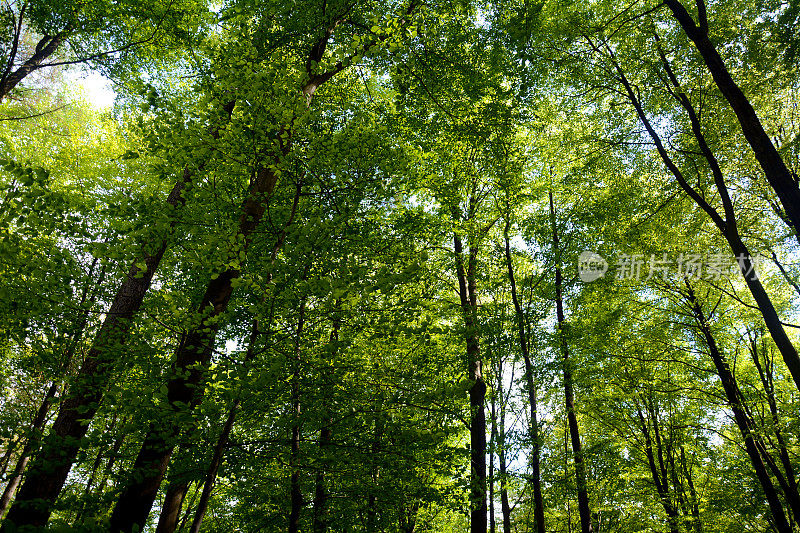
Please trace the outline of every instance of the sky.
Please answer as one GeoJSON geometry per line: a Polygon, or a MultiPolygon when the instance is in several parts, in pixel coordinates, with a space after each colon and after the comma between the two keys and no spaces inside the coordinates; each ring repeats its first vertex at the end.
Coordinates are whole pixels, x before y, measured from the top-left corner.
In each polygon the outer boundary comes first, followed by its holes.
{"type": "Polygon", "coordinates": [[[76,70],[68,75],[82,90],[85,94],[87,100],[99,109],[105,109],[113,106],[115,95],[111,82],[96,72],[85,70],[76,70]]]}

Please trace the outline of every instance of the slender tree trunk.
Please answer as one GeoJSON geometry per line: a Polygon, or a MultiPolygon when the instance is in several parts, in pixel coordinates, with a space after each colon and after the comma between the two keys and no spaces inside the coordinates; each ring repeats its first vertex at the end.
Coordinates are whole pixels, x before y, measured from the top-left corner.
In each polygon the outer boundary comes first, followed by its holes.
{"type": "Polygon", "coordinates": [[[536,389],[533,367],[529,352],[529,348],[525,323],[525,316],[518,296],[509,238],[510,220],[507,218],[504,234],[506,260],[513,304],[514,304],[520,349],[525,365],[525,378],[527,387],[529,406],[529,435],[532,447],[532,452],[530,456],[531,472],[531,480],[533,487],[535,532],[540,533],[545,533],[544,505],[541,486],[541,471],[540,467],[541,445],[539,435],[536,389]]]}
{"type": "Polygon", "coordinates": [[[236,417],[241,400],[237,398],[229,410],[227,418],[221,434],[218,438],[214,448],[212,460],[205,478],[202,492],[193,520],[189,533],[198,533],[208,506],[213,488],[236,417]]]}
{"type": "Polygon", "coordinates": [[[703,310],[695,295],[693,288],[687,278],[685,282],[687,287],[686,297],[697,325],[703,337],[720,379],[728,404],[734,415],[734,420],[743,438],[746,450],[765,495],[776,529],[780,533],[790,533],[792,529],[788,522],[781,502],[770,478],[759,451],[759,446],[754,426],[746,413],[741,400],[742,396],[737,383],[723,354],[719,349],[703,310]]]}
{"type": "Polygon", "coordinates": [[[35,448],[38,442],[46,420],[51,407],[51,401],[56,395],[60,383],[54,379],[41,402],[30,428],[30,434],[18,458],[16,465],[0,499],[0,517],[3,516],[13,498],[16,491],[22,479],[26,467],[29,461],[31,453],[35,448]]]}
{"type": "MultiPolygon", "coordinates": [[[[98,452],[92,465],[91,473],[84,488],[80,506],[76,514],[74,521],[74,525],[80,524],[87,507],[103,458],[107,450],[101,448],[98,452]]],[[[118,420],[119,412],[117,411],[105,431],[112,435],[118,420]]]]}
{"type": "Polygon", "coordinates": [[[495,483],[494,460],[498,440],[497,438],[496,397],[496,391],[490,396],[490,413],[491,421],[490,440],[488,452],[489,458],[489,470],[488,474],[489,492],[489,497],[488,501],[489,509],[489,529],[490,533],[496,533],[495,504],[495,483]]]}
{"type": "MultiPolygon", "coordinates": [[[[291,455],[290,466],[291,470],[290,485],[290,499],[291,505],[288,528],[289,533],[298,533],[300,528],[300,516],[304,501],[300,485],[300,470],[299,463],[301,431],[300,424],[301,408],[300,383],[301,361],[301,343],[305,318],[305,312],[306,298],[302,297],[300,304],[296,335],[291,388],[293,421],[291,432],[291,455]]],[[[307,265],[302,278],[306,278],[310,265],[307,265]]]]}
{"type": "MultiPolygon", "coordinates": [[[[89,351],[65,399],[61,404],[58,415],[40,451],[33,460],[27,476],[5,521],[0,529],[0,533],[6,533],[7,525],[44,527],[51,513],[52,507],[61,490],[78,453],[81,443],[98,408],[109,380],[121,346],[126,342],[133,316],[139,309],[167,247],[177,220],[171,217],[166,235],[142,246],[140,257],[133,264],[119,288],[89,351]]],[[[166,201],[171,210],[184,204],[183,190],[192,180],[193,172],[185,168],[182,178],[175,184],[166,201]]],[[[224,106],[225,117],[229,117],[235,102],[230,102],[224,106]]],[[[211,134],[216,137],[218,129],[211,134]]]]}
{"type": "Polygon", "coordinates": [[[800,239],[800,188],[795,177],[789,170],[765,130],[752,105],[738,85],[733,79],[722,58],[709,38],[704,0],[698,0],[700,25],[696,24],[692,17],[679,0],[664,0],[685,33],[694,44],[702,57],[718,88],[729,103],[739,122],[743,133],[765,174],[767,180],[779,199],[795,233],[796,239],[800,239]]]}
{"type": "MultiPolygon", "coordinates": [[[[471,415],[470,420],[471,480],[471,492],[470,533],[487,533],[486,466],[486,424],[484,402],[487,388],[482,375],[482,362],[480,358],[479,340],[477,328],[477,289],[475,275],[478,249],[475,243],[471,243],[467,265],[465,270],[462,240],[460,234],[454,232],[454,248],[461,306],[464,319],[468,362],[469,366],[469,377],[473,384],[469,390],[471,415]]],[[[460,220],[458,213],[454,213],[454,220],[460,220]]]]}
{"type": "Polygon", "coordinates": [[[371,449],[371,456],[372,460],[371,473],[372,481],[369,492],[367,507],[367,525],[366,529],[367,533],[375,533],[377,530],[378,516],[376,491],[378,490],[381,473],[378,458],[381,451],[381,442],[383,438],[385,429],[385,422],[379,408],[376,413],[375,424],[375,429],[371,449]]]}
{"type": "MultiPolygon", "coordinates": [[[[760,359],[757,339],[751,339],[749,347],[751,355],[757,369],[767,400],[773,428],[772,432],[776,438],[779,457],[783,468],[783,475],[777,476],[786,499],[796,523],[800,524],[800,494],[798,494],[798,487],[793,465],[790,458],[787,446],[780,428],[780,420],[774,393],[774,385],[772,379],[772,369],[769,358],[765,357],[763,365],[760,359]]],[[[767,451],[764,450],[765,457],[772,461],[767,451]]]]}
{"type": "MultiPolygon", "coordinates": [[[[173,417],[187,409],[192,410],[202,401],[203,393],[202,382],[206,367],[210,362],[219,325],[218,318],[226,309],[233,291],[232,281],[239,277],[239,269],[228,269],[209,281],[197,313],[200,325],[186,333],[177,349],[172,377],[167,386],[167,397],[171,412],[166,421],[160,421],[151,428],[140,450],[133,468],[135,475],[123,491],[112,513],[111,528],[113,532],[122,531],[127,533],[136,525],[143,527],[159,488],[176,443],[176,439],[183,428],[173,417]]],[[[244,237],[240,248],[230,250],[231,258],[245,252],[265,211],[267,200],[271,195],[277,182],[277,175],[270,167],[260,167],[249,196],[245,203],[240,217],[238,234],[244,237]]],[[[289,153],[288,139],[281,150],[277,163],[289,153]]]]}
{"type": "MultiPolygon", "coordinates": [[[[325,474],[326,462],[324,459],[332,438],[331,417],[327,416],[320,431],[319,444],[319,450],[323,460],[318,470],[315,481],[315,494],[313,504],[313,524],[312,529],[314,533],[326,533],[328,529],[327,516],[328,511],[327,507],[328,497],[325,474]]],[[[338,300],[335,305],[335,315],[329,340],[331,347],[331,361],[335,363],[338,351],[339,331],[342,319],[338,316],[339,308],[338,300]]]]}
{"type": "MultiPolygon", "coordinates": [[[[313,505],[313,529],[314,533],[326,533],[328,529],[327,516],[328,511],[327,508],[328,494],[327,490],[324,466],[317,473],[315,481],[315,495],[313,505]]],[[[332,433],[329,419],[320,431],[319,446],[322,454],[331,443],[332,433]]]]}
{"type": "MultiPolygon", "coordinates": [[[[660,52],[663,65],[671,82],[675,88],[675,98],[684,107],[690,120],[693,133],[698,142],[702,154],[710,166],[714,180],[724,211],[724,217],[705,200],[704,196],[691,186],[665,149],[660,137],[648,119],[640,102],[630,83],[611,52],[609,52],[626,93],[638,116],[654,143],[659,154],[669,171],[673,174],[681,187],[712,220],[725,238],[738,262],[745,281],[762,315],[768,330],[793,378],[796,387],[800,390],[800,356],[787,334],[769,296],[757,276],[750,253],[739,234],[735,212],[719,163],[705,140],[699,119],[689,99],[680,89],[680,85],[663,53],[660,52]]],[[[595,46],[596,52],[601,50],[595,46]]]]}
{"type": "Polygon", "coordinates": [[[574,463],[579,512],[582,533],[592,533],[591,511],[589,505],[586,473],[580,436],[575,407],[573,380],[566,333],[566,323],[563,300],[563,286],[560,255],[560,249],[552,190],[549,195],[553,242],[553,249],[556,264],[555,275],[556,302],[556,311],[558,334],[563,365],[563,382],[565,394],[565,403],[574,463]]]}
{"type": "MultiPolygon", "coordinates": [[[[11,478],[7,484],[0,500],[0,518],[4,515],[9,506],[22,479],[23,474],[33,452],[39,444],[46,420],[61,383],[55,376],[43,399],[30,427],[30,434],[20,455],[11,478]]],[[[81,315],[68,342],[63,360],[60,365],[64,376],[69,375],[69,370],[89,320],[90,311],[87,307],[81,315]]],[[[105,278],[105,268],[103,268],[96,283],[88,282],[83,287],[79,303],[79,308],[84,309],[88,304],[93,304],[97,296],[97,291],[90,295],[92,286],[95,285],[99,288],[105,278]]],[[[96,257],[90,267],[88,278],[92,280],[98,261],[96,257]]]]}
{"type": "MultiPolygon", "coordinates": [[[[237,397],[231,406],[225,423],[215,445],[212,459],[207,471],[202,491],[190,530],[191,533],[199,532],[213,489],[236,418],[241,401],[241,397],[237,397]]],[[[258,319],[254,319],[252,327],[247,352],[244,359],[245,363],[250,362],[256,353],[256,343],[261,333],[258,319]]]]}
{"type": "Polygon", "coordinates": [[[680,456],[683,473],[689,487],[691,499],[692,529],[696,533],[702,533],[703,529],[699,509],[698,498],[692,475],[692,467],[688,463],[686,459],[685,449],[682,445],[680,448],[680,456]]]}
{"type": "Polygon", "coordinates": [[[0,478],[4,478],[9,466],[12,457],[17,448],[21,442],[26,439],[19,437],[15,439],[9,439],[8,443],[2,458],[0,461],[0,478]]]}
{"type": "MultiPolygon", "coordinates": [[[[645,452],[653,481],[660,500],[667,516],[668,526],[671,533],[679,533],[678,518],[678,514],[671,502],[668,482],[662,472],[656,464],[655,455],[653,449],[653,441],[649,426],[649,416],[645,417],[641,408],[637,404],[637,413],[641,424],[640,428],[644,437],[645,447],[645,452]]],[[[655,425],[658,422],[653,419],[655,425]]]]}
{"type": "Polygon", "coordinates": [[[500,413],[500,425],[499,436],[500,448],[498,456],[499,460],[500,480],[500,489],[501,507],[503,518],[503,533],[511,533],[511,510],[508,493],[508,478],[505,442],[505,409],[501,404],[500,413]]]}
{"type": "MultiPolygon", "coordinates": [[[[239,269],[228,269],[209,281],[197,313],[200,325],[187,333],[176,351],[175,373],[168,385],[168,402],[173,413],[196,407],[202,399],[203,389],[200,385],[205,369],[210,361],[219,324],[217,319],[226,309],[233,291],[232,280],[239,278],[239,269]]],[[[150,429],[134,465],[134,471],[139,473],[123,491],[111,516],[111,531],[128,533],[136,525],[142,527],[146,520],[174,448],[174,442],[182,428],[174,422],[168,422],[166,431],[162,423],[150,429]]],[[[232,259],[245,255],[265,211],[278,180],[278,175],[274,169],[280,166],[291,150],[293,126],[292,121],[282,127],[278,139],[277,151],[274,155],[274,165],[262,166],[257,169],[248,197],[243,206],[237,234],[242,237],[242,244],[229,250],[232,259]]],[[[300,90],[308,105],[319,87],[345,68],[341,63],[332,70],[320,75],[312,75],[300,90]]],[[[319,61],[333,32],[333,25],[311,50],[308,65],[319,61]]],[[[298,195],[302,182],[298,182],[298,195]]]]}

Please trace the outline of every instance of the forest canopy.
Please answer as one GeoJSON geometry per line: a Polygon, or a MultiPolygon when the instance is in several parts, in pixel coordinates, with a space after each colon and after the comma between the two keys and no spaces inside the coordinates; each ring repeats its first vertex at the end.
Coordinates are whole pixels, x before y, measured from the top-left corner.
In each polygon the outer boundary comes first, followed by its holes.
{"type": "Polygon", "coordinates": [[[5,0],[0,12],[0,532],[73,532],[546,533],[787,533],[800,530],[800,177],[799,3],[794,0],[630,0],[490,0],[294,0],[5,0]],[[116,100],[107,108],[76,88],[82,72],[110,82],[116,100]]]}

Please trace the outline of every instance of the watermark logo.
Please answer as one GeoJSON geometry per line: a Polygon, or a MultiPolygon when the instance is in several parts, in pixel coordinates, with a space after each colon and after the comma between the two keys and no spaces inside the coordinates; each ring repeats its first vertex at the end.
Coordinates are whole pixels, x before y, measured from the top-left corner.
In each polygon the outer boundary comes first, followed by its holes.
{"type": "MultiPolygon", "coordinates": [[[[614,263],[615,278],[619,280],[642,280],[647,281],[655,278],[665,280],[672,274],[678,277],[699,278],[716,281],[728,276],[737,269],[748,279],[758,280],[757,270],[762,256],[740,254],[736,256],[724,254],[701,254],[681,253],[671,257],[666,253],[659,255],[653,254],[646,256],[642,254],[620,254],[614,263]]],[[[610,264],[599,254],[589,251],[584,251],[578,256],[578,277],[584,282],[592,282],[606,275],[610,264]]]]}
{"type": "Polygon", "coordinates": [[[583,251],[578,258],[578,270],[581,281],[588,283],[596,280],[604,276],[608,269],[608,263],[603,257],[596,253],[589,251],[583,251]]]}

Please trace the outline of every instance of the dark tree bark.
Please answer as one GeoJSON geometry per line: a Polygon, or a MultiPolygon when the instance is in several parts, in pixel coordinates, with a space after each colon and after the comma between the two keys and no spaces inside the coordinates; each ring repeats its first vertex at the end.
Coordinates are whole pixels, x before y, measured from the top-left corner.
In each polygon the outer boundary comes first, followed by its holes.
{"type": "Polygon", "coordinates": [[[566,323],[563,299],[563,284],[560,254],[560,248],[552,190],[549,195],[551,223],[552,227],[552,241],[556,267],[555,269],[556,311],[559,344],[562,357],[563,373],[563,382],[565,397],[565,404],[574,464],[579,513],[582,533],[592,533],[593,529],[589,504],[586,473],[578,423],[575,408],[573,379],[566,333],[566,323]]]}
{"type": "MultiPolygon", "coordinates": [[[[172,411],[171,416],[177,415],[187,409],[194,409],[202,400],[204,392],[202,382],[205,369],[210,362],[219,323],[215,318],[225,312],[233,291],[232,281],[239,276],[239,269],[228,269],[209,282],[197,312],[201,325],[185,334],[177,349],[172,377],[167,386],[167,398],[172,411]]],[[[138,455],[133,468],[136,473],[122,493],[114,509],[111,520],[112,531],[130,531],[136,525],[141,528],[146,521],[166,470],[178,436],[183,428],[178,422],[162,420],[152,426],[146,437],[138,455]]],[[[254,233],[266,209],[266,204],[277,182],[277,175],[268,167],[260,167],[240,216],[238,233],[244,238],[241,249],[230,250],[232,254],[246,253],[254,233]]],[[[290,139],[286,139],[276,162],[288,155],[290,139]]],[[[293,209],[289,221],[294,217],[302,182],[298,181],[293,209]]]]}
{"type": "Polygon", "coordinates": [[[529,437],[531,441],[532,449],[530,457],[531,471],[531,482],[533,486],[535,532],[540,533],[545,533],[544,505],[541,486],[541,469],[540,465],[541,445],[539,434],[536,386],[532,362],[529,351],[525,316],[518,295],[509,238],[510,220],[507,219],[504,233],[506,262],[511,290],[512,300],[514,305],[520,349],[525,365],[525,378],[527,387],[529,406],[529,437]]]}
{"type": "Polygon", "coordinates": [[[488,500],[489,510],[489,533],[496,533],[495,504],[495,478],[494,463],[495,451],[497,447],[497,436],[496,399],[496,393],[492,393],[490,400],[490,413],[491,421],[490,440],[488,449],[489,461],[488,465],[489,471],[488,470],[489,496],[488,500]]]}
{"type": "Polygon", "coordinates": [[[690,491],[691,503],[692,528],[695,533],[702,533],[703,529],[702,522],[700,516],[697,492],[694,484],[692,472],[692,466],[687,462],[685,450],[682,445],[680,448],[680,454],[681,466],[690,491]]]}
{"type": "MultiPolygon", "coordinates": [[[[477,319],[477,295],[476,272],[478,248],[475,242],[470,243],[468,256],[465,267],[463,246],[461,236],[458,232],[454,232],[454,249],[461,307],[464,321],[469,377],[473,384],[469,390],[470,410],[471,492],[470,533],[487,533],[486,462],[486,424],[484,402],[487,388],[482,375],[477,319]]],[[[453,218],[455,222],[461,219],[459,212],[454,208],[453,218]]],[[[470,199],[470,210],[475,208],[475,201],[470,199]]],[[[471,218],[472,212],[467,217],[471,218]]]]}
{"type": "MultiPolygon", "coordinates": [[[[768,329],[797,387],[800,391],[800,356],[788,336],[769,296],[756,274],[752,257],[739,232],[733,204],[728,191],[720,165],[707,143],[701,127],[700,121],[689,99],[680,89],[680,85],[663,53],[659,52],[667,75],[674,89],[671,93],[685,110],[690,121],[692,131],[698,143],[703,157],[710,167],[715,185],[723,206],[724,216],[708,203],[702,194],[692,187],[669,155],[658,134],[645,114],[643,106],[632,86],[614,57],[613,53],[609,49],[608,54],[628,98],[649,135],[665,165],[685,192],[711,219],[727,242],[738,262],[744,280],[756,303],[768,329]]],[[[599,47],[589,41],[596,52],[602,53],[599,47]]]]}
{"type": "MultiPolygon", "coordinates": [[[[77,456],[82,441],[103,397],[120,350],[127,340],[131,322],[140,306],[169,243],[174,228],[178,222],[176,218],[170,218],[169,229],[166,235],[142,246],[141,255],[134,263],[120,286],[68,393],[61,405],[56,419],[41,449],[32,462],[24,483],[0,530],[5,533],[8,523],[38,527],[44,527],[48,520],[54,503],[77,456]],[[136,264],[144,264],[144,269],[139,268],[136,264]]],[[[193,178],[193,172],[185,168],[182,177],[171,190],[166,202],[170,209],[178,208],[184,204],[183,191],[193,178]]],[[[225,117],[229,117],[234,105],[233,101],[224,106],[225,117]]],[[[218,129],[211,134],[217,137],[218,129]]]]}
{"type": "Polygon", "coordinates": [[[654,426],[658,424],[658,420],[650,416],[651,410],[646,407],[647,417],[643,414],[641,406],[637,405],[637,412],[641,426],[640,429],[644,437],[645,451],[652,479],[661,502],[667,517],[668,526],[671,533],[680,533],[679,519],[679,515],[672,502],[666,470],[663,460],[663,451],[660,446],[660,442],[658,442],[658,451],[659,465],[656,464],[656,455],[654,452],[653,439],[651,435],[650,425],[651,421],[654,426]]]}
{"type": "Polygon", "coordinates": [[[800,189],[796,178],[789,170],[765,130],[752,105],[739,86],[733,79],[722,58],[709,38],[705,6],[704,0],[697,0],[699,11],[699,26],[679,0],[663,0],[702,57],[718,88],[729,103],[739,122],[743,133],[765,174],[767,180],[779,199],[795,233],[796,238],[800,241],[800,189]]]}
{"type": "MultiPolygon", "coordinates": [[[[202,325],[188,332],[177,349],[174,376],[168,384],[168,403],[176,414],[187,407],[192,410],[202,399],[203,389],[200,385],[205,368],[209,363],[218,327],[217,319],[226,309],[232,294],[232,280],[239,277],[239,269],[228,269],[210,281],[197,312],[202,325]]],[[[163,430],[152,429],[147,436],[134,465],[134,470],[139,473],[123,491],[111,516],[111,530],[127,532],[137,525],[141,527],[146,520],[174,448],[174,442],[182,428],[174,423],[168,423],[163,430]]],[[[278,176],[270,165],[257,168],[248,198],[244,203],[237,233],[242,237],[242,246],[230,252],[237,254],[245,253],[265,212],[268,200],[275,188],[278,176]]],[[[324,34],[311,49],[306,65],[308,79],[299,90],[309,106],[317,89],[344,69],[347,62],[339,62],[329,71],[319,74],[313,73],[313,65],[320,61],[339,19],[325,30],[324,34]]],[[[278,168],[291,150],[293,120],[282,127],[278,139],[278,147],[272,162],[278,168]]],[[[413,1],[406,11],[408,15],[417,5],[413,1]]],[[[364,51],[374,43],[365,44],[364,51]]]]}
{"type": "MultiPolygon", "coordinates": [[[[293,422],[291,430],[291,447],[290,466],[291,470],[290,483],[290,510],[288,528],[289,533],[298,533],[300,529],[300,516],[304,501],[300,485],[300,469],[299,465],[301,430],[300,424],[301,408],[300,374],[301,370],[301,344],[305,318],[305,310],[306,300],[303,296],[300,303],[298,320],[295,339],[295,354],[294,354],[291,389],[293,422]]],[[[302,277],[306,279],[310,265],[307,265],[302,277]]]]}
{"type": "MultiPolygon", "coordinates": [[[[320,431],[319,444],[320,453],[323,457],[315,478],[315,494],[313,502],[313,520],[312,529],[314,533],[326,533],[328,529],[327,515],[328,493],[326,481],[326,464],[325,455],[332,440],[331,416],[327,416],[320,431]]],[[[339,333],[341,325],[341,319],[339,314],[340,306],[338,300],[335,305],[334,316],[329,341],[331,348],[331,361],[335,363],[338,351],[339,333]]]]}
{"type": "MultiPolygon", "coordinates": [[[[52,401],[56,396],[63,380],[54,378],[45,395],[29,428],[30,433],[21,452],[11,477],[5,488],[0,501],[0,518],[4,515],[9,506],[20,483],[33,451],[38,447],[45,424],[52,405],[52,401]]],[[[92,279],[99,259],[94,258],[89,269],[88,277],[90,281],[85,284],[81,292],[79,308],[83,310],[70,336],[64,357],[60,364],[60,375],[65,376],[69,375],[69,370],[89,321],[90,311],[87,305],[91,306],[95,301],[105,277],[105,266],[101,271],[97,280],[92,279]]]]}
{"type": "Polygon", "coordinates": [[[769,408],[771,428],[775,437],[778,453],[783,471],[778,473],[778,466],[774,462],[766,449],[762,451],[765,458],[768,462],[770,467],[776,471],[776,477],[784,494],[785,499],[789,505],[796,523],[800,524],[800,497],[796,477],[785,440],[780,427],[781,423],[774,394],[774,385],[772,377],[772,363],[765,353],[763,363],[759,355],[758,337],[750,339],[748,348],[759,375],[769,408]]]}
{"type": "Polygon", "coordinates": [[[12,44],[2,72],[0,76],[0,101],[7,97],[10,92],[27,76],[42,67],[42,63],[54,54],[63,43],[70,32],[69,27],[53,35],[44,34],[39,40],[32,55],[14,70],[14,65],[17,61],[19,52],[19,45],[21,40],[28,3],[24,2],[21,6],[20,11],[17,15],[13,30],[12,44]]]}
{"type": "Polygon", "coordinates": [[[687,289],[685,295],[696,324],[701,334],[719,376],[727,402],[734,416],[734,420],[740,432],[745,444],[745,450],[750,459],[757,478],[761,485],[777,531],[781,533],[788,533],[793,530],[788,521],[784,512],[783,506],[773,485],[764,463],[759,449],[761,445],[757,436],[756,428],[747,414],[742,401],[742,395],[734,376],[723,354],[720,350],[712,333],[710,325],[690,283],[687,278],[685,282],[687,289]]]}
{"type": "Polygon", "coordinates": [[[26,467],[29,461],[31,453],[37,445],[46,420],[51,407],[51,400],[55,397],[59,387],[59,382],[54,380],[48,389],[32,422],[29,428],[30,433],[18,458],[16,465],[0,499],[0,517],[2,517],[11,502],[18,487],[21,481],[26,467]]]}
{"type": "Polygon", "coordinates": [[[164,500],[156,529],[156,533],[173,533],[178,527],[181,515],[182,506],[189,489],[189,480],[183,476],[177,476],[168,484],[164,500]]]}

